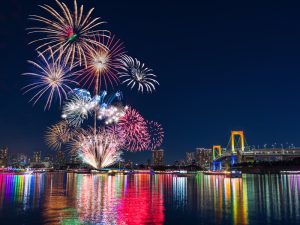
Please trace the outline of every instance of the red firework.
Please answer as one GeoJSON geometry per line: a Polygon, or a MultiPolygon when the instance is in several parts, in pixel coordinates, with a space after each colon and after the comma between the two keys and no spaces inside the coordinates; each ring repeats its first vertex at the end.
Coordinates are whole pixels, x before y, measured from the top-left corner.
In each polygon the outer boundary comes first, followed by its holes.
{"type": "Polygon", "coordinates": [[[145,120],[136,110],[129,107],[126,111],[126,112],[125,116],[120,118],[119,123],[120,126],[125,133],[125,141],[124,148],[129,151],[140,151],[147,150],[148,147],[150,143],[150,138],[149,134],[147,130],[147,124],[145,120]]]}
{"type": "Polygon", "coordinates": [[[87,58],[87,66],[83,69],[78,72],[79,82],[84,86],[91,87],[98,91],[103,89],[107,89],[108,86],[114,86],[114,84],[118,84],[119,80],[117,75],[121,64],[120,60],[121,56],[125,54],[125,49],[122,42],[114,37],[115,36],[110,37],[103,35],[98,37],[95,41],[101,43],[101,45],[97,46],[93,49],[87,52],[86,56],[87,58]]]}
{"type": "Polygon", "coordinates": [[[159,123],[152,121],[147,121],[147,127],[150,138],[150,142],[148,148],[150,149],[148,150],[153,150],[161,146],[161,145],[163,141],[164,135],[164,131],[162,127],[159,123]]]}

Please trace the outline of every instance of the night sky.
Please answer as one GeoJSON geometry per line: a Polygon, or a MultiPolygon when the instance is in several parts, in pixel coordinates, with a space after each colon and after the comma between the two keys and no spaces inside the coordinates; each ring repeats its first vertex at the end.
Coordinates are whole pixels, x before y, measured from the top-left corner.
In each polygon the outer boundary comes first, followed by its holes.
{"type": "MultiPolygon", "coordinates": [[[[185,157],[185,152],[192,151],[197,147],[210,147],[214,144],[227,145],[231,130],[240,129],[244,130],[248,144],[257,145],[288,142],[300,147],[300,87],[300,2],[296,3],[285,1],[241,1],[237,2],[227,1],[124,1],[81,0],[86,7],[95,6],[94,16],[99,16],[108,23],[104,26],[124,41],[129,55],[138,58],[152,68],[159,77],[160,86],[154,94],[150,95],[127,91],[124,94],[124,101],[138,109],[146,119],[155,120],[161,123],[165,130],[165,140],[163,146],[167,163],[185,157]]],[[[42,103],[33,107],[29,102],[30,95],[22,95],[21,88],[28,82],[21,74],[32,70],[25,60],[37,58],[33,47],[26,44],[35,37],[26,34],[25,28],[33,24],[27,20],[28,14],[41,14],[38,4],[46,3],[56,6],[55,1],[45,0],[2,0],[0,11],[0,103],[0,146],[8,146],[10,152],[24,152],[29,154],[40,149],[45,154],[50,153],[44,142],[44,134],[47,126],[57,122],[60,117],[60,108],[55,103],[50,111],[44,111],[42,103]]],[[[144,163],[152,154],[148,153],[125,154],[125,157],[144,163]]],[[[65,0],[71,7],[73,1],[65,0]]]]}

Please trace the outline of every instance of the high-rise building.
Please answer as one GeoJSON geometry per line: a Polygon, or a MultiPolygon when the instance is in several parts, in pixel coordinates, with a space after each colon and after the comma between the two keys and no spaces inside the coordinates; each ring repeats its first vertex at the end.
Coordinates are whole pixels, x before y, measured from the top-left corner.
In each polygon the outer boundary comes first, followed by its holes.
{"type": "Polygon", "coordinates": [[[41,152],[39,151],[40,152],[35,152],[33,153],[33,157],[32,162],[35,163],[40,163],[41,161],[41,152]]]}
{"type": "Polygon", "coordinates": [[[65,155],[63,151],[57,151],[55,165],[56,163],[56,167],[60,169],[66,166],[66,160],[65,155]]]}
{"type": "Polygon", "coordinates": [[[49,156],[45,156],[42,162],[42,163],[46,168],[50,168],[53,167],[53,157],[48,155],[49,156]]]}
{"type": "Polygon", "coordinates": [[[193,152],[186,152],[186,165],[193,165],[195,162],[195,153],[193,152]]]}
{"type": "Polygon", "coordinates": [[[0,167],[7,167],[8,159],[8,149],[7,147],[3,147],[1,148],[0,149],[0,167]]]}
{"type": "Polygon", "coordinates": [[[71,156],[70,154],[70,163],[73,164],[81,164],[82,162],[81,158],[77,155],[76,154],[72,154],[71,156]]]}
{"type": "Polygon", "coordinates": [[[152,165],[155,166],[160,166],[164,165],[164,150],[162,149],[158,149],[160,150],[153,150],[152,153],[152,165]]]}
{"type": "Polygon", "coordinates": [[[201,166],[202,167],[207,165],[211,162],[212,158],[212,149],[202,148],[197,148],[196,151],[196,156],[195,158],[197,166],[201,166]]]}
{"type": "Polygon", "coordinates": [[[27,155],[22,153],[18,153],[16,157],[16,162],[18,166],[24,166],[28,164],[28,159],[27,155]]]}

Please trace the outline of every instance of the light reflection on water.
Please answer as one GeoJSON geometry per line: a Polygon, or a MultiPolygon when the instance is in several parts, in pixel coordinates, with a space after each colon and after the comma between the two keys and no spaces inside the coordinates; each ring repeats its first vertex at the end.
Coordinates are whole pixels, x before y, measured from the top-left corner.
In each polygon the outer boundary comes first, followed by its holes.
{"type": "Polygon", "coordinates": [[[118,175],[114,176],[100,175],[90,175],[55,173],[27,175],[8,175],[0,174],[0,221],[5,220],[7,224],[104,224],[138,225],[143,224],[265,224],[296,224],[300,222],[300,176],[294,175],[243,175],[243,178],[237,179],[224,178],[223,176],[209,176],[201,174],[189,177],[179,177],[171,175],[118,175]]]}

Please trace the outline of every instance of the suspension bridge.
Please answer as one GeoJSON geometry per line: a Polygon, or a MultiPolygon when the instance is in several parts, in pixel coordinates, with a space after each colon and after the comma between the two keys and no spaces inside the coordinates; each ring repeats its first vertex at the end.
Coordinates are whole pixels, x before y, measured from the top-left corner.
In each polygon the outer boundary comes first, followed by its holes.
{"type": "Polygon", "coordinates": [[[221,167],[222,162],[229,161],[231,165],[238,163],[256,161],[268,161],[291,160],[295,158],[300,157],[300,148],[292,147],[285,148],[282,146],[281,148],[277,148],[274,146],[271,148],[256,148],[247,144],[244,133],[243,131],[231,131],[230,139],[225,149],[220,145],[213,145],[212,150],[212,161],[213,167],[221,167]]]}

